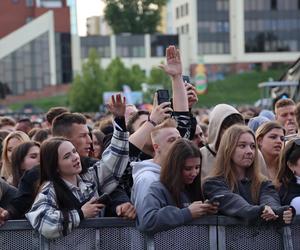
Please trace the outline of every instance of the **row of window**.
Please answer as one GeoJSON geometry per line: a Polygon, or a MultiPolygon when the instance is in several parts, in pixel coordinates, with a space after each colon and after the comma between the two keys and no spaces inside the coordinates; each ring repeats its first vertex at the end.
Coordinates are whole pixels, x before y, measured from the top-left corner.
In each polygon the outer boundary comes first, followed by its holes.
{"type": "Polygon", "coordinates": [[[249,11],[253,10],[257,11],[258,10],[293,10],[300,9],[300,0],[254,0],[248,1],[250,0],[244,0],[244,7],[245,11],[249,11]]]}
{"type": "Polygon", "coordinates": [[[188,34],[189,32],[189,24],[184,24],[186,25],[183,25],[179,27],[176,28],[177,34],[188,34]]]}
{"type": "Polygon", "coordinates": [[[282,30],[287,31],[296,30],[300,30],[300,19],[271,19],[273,20],[268,19],[264,20],[262,19],[260,20],[245,20],[245,30],[246,32],[251,31],[275,31],[282,30]]]}
{"type": "MultiPolygon", "coordinates": [[[[119,35],[121,36],[116,36],[116,55],[122,57],[146,57],[145,44],[145,35],[137,35],[125,36],[119,35]]],[[[81,37],[81,57],[87,59],[90,48],[96,48],[98,52],[101,57],[107,58],[111,57],[110,42],[110,37],[106,36],[94,36],[90,37],[81,37]]],[[[165,49],[171,44],[178,46],[178,35],[151,35],[150,38],[151,53],[151,57],[165,57],[165,49]]]]}
{"type": "Polygon", "coordinates": [[[198,21],[198,29],[199,33],[228,33],[230,29],[229,22],[224,20],[225,21],[198,21]]]}
{"type": "Polygon", "coordinates": [[[230,52],[230,47],[229,43],[224,42],[226,43],[218,42],[220,43],[214,42],[202,42],[198,43],[198,53],[199,55],[216,54],[229,54],[230,52]]]}
{"type": "Polygon", "coordinates": [[[177,7],[176,8],[176,19],[178,19],[189,15],[189,7],[188,3],[186,3],[181,5],[177,7]]]}

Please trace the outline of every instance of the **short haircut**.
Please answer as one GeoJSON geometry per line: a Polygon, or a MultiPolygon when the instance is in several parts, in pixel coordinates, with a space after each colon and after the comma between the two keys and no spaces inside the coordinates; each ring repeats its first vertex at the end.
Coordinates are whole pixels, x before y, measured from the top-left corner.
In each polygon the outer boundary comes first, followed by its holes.
{"type": "Polygon", "coordinates": [[[16,125],[16,121],[12,118],[7,116],[5,116],[1,118],[0,121],[0,129],[4,126],[14,126],[16,125]]]}
{"type": "Polygon", "coordinates": [[[153,138],[157,137],[157,136],[162,129],[167,128],[177,128],[177,124],[176,120],[172,118],[169,118],[165,120],[160,124],[158,125],[152,130],[151,135],[151,139],[153,143],[153,138]]]}
{"type": "Polygon", "coordinates": [[[132,134],[136,131],[133,130],[133,125],[136,121],[141,115],[148,115],[151,113],[148,111],[144,110],[140,110],[136,112],[131,115],[129,119],[127,124],[127,128],[130,134],[132,134]]]}
{"type": "Polygon", "coordinates": [[[46,114],[46,119],[49,124],[52,124],[53,120],[58,116],[63,113],[68,112],[69,112],[69,109],[65,107],[52,107],[54,108],[50,108],[48,112],[46,114]]]}
{"type": "Polygon", "coordinates": [[[63,113],[55,118],[53,121],[52,128],[52,135],[54,136],[58,136],[69,137],[71,132],[71,128],[73,124],[86,124],[86,119],[82,114],[78,113],[72,113],[66,112],[68,113],[63,113]]]}
{"type": "Polygon", "coordinates": [[[295,106],[295,102],[291,99],[289,98],[285,98],[287,99],[282,99],[278,100],[275,104],[275,113],[276,113],[278,108],[280,108],[288,106],[295,106]]]}
{"type": "Polygon", "coordinates": [[[295,108],[295,116],[298,128],[299,131],[300,123],[300,103],[297,103],[296,107],[295,108]]]}

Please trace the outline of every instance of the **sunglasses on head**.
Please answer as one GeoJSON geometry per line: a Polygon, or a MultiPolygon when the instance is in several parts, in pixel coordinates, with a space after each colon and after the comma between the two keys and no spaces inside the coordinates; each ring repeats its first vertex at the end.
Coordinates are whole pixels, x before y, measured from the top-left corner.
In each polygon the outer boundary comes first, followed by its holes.
{"type": "Polygon", "coordinates": [[[296,147],[299,147],[300,149],[300,138],[296,139],[291,142],[292,144],[292,145],[286,154],[286,161],[288,161],[292,152],[294,151],[296,147]]]}

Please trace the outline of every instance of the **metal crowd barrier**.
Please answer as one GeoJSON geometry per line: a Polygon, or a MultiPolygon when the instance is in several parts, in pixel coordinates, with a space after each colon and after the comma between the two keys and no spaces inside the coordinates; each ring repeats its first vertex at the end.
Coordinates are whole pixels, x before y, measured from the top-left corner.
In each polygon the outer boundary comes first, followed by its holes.
{"type": "Polygon", "coordinates": [[[51,240],[46,239],[33,230],[30,224],[25,220],[8,221],[4,226],[0,227],[0,250],[37,250],[41,249],[46,250],[77,250],[84,250],[97,249],[110,250],[114,249],[123,250],[152,250],[156,249],[160,250],[177,250],[186,249],[190,250],[207,249],[215,250],[220,249],[240,249],[245,250],[250,249],[295,250],[300,249],[300,217],[296,217],[292,225],[283,227],[272,225],[259,225],[261,226],[248,225],[243,221],[228,217],[222,216],[207,216],[193,222],[192,223],[152,235],[139,232],[135,227],[135,222],[117,218],[104,218],[90,219],[82,222],[79,227],[66,236],[62,238],[51,240]]]}

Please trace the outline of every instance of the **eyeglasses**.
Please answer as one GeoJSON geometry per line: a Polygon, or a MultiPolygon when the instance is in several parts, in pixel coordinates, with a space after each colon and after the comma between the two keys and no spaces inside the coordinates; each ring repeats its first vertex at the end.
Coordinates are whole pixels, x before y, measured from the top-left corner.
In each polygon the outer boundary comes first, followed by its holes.
{"type": "Polygon", "coordinates": [[[292,144],[292,145],[288,151],[287,150],[286,157],[286,161],[288,161],[292,153],[295,149],[297,147],[299,147],[300,149],[300,138],[296,139],[291,142],[292,144]]]}

